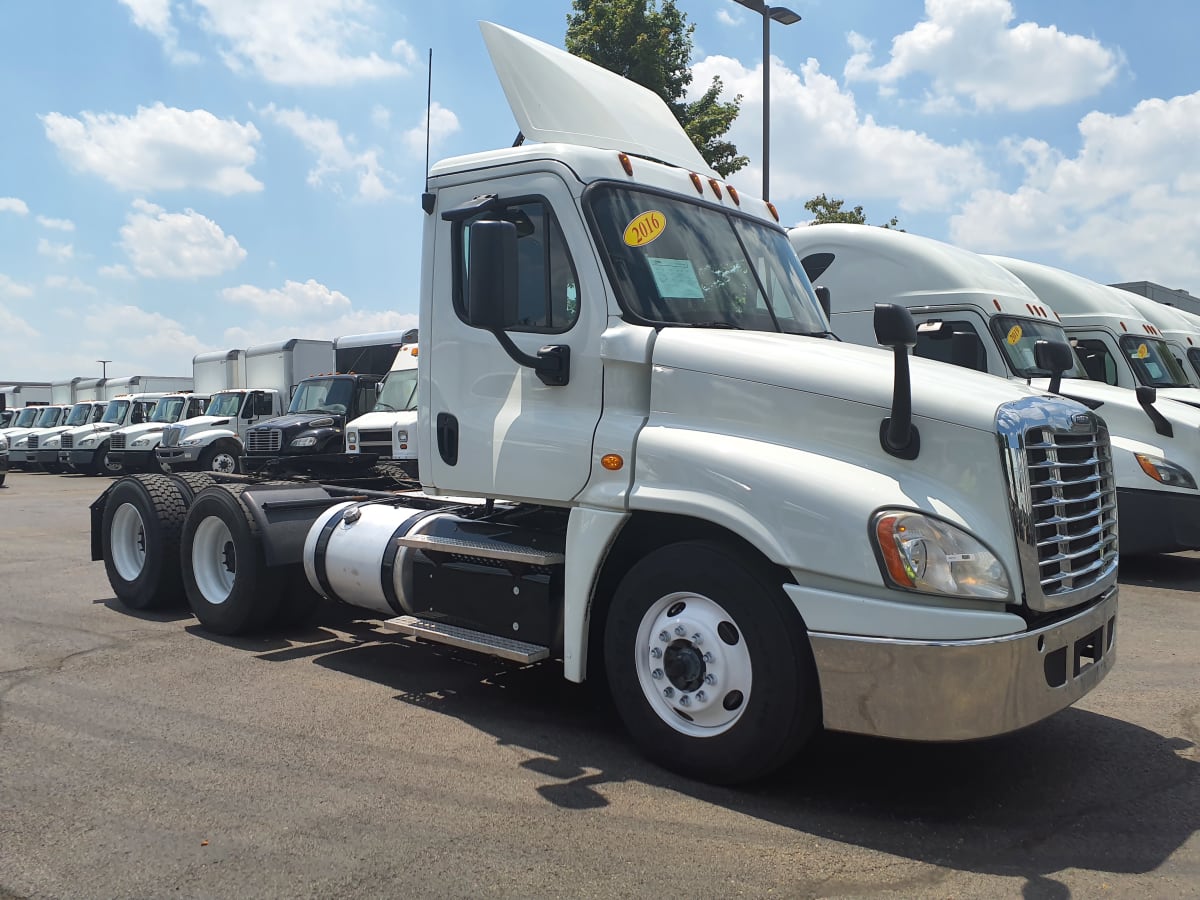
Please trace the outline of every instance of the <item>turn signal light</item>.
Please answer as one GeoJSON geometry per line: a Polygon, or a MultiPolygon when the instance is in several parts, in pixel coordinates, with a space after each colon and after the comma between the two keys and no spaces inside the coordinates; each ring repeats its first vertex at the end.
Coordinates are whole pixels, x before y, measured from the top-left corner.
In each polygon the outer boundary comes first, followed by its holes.
{"type": "Polygon", "coordinates": [[[601,460],[601,466],[607,470],[614,471],[620,470],[623,466],[624,461],[620,455],[610,453],[603,456],[601,460]]]}

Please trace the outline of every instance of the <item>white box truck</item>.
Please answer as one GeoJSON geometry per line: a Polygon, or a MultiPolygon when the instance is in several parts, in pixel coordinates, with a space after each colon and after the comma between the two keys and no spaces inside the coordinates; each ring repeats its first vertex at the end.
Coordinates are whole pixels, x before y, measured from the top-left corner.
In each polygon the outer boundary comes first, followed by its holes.
{"type": "Polygon", "coordinates": [[[158,376],[134,375],[106,379],[104,384],[105,400],[135,394],[156,394],[179,393],[193,390],[193,378],[186,376],[158,376]]]}
{"type": "Polygon", "coordinates": [[[396,465],[399,470],[398,474],[408,478],[418,478],[417,425],[418,345],[414,343],[402,346],[395,356],[371,412],[349,421],[346,427],[346,445],[348,453],[374,455],[382,465],[396,465]]]}
{"type": "Polygon", "coordinates": [[[284,415],[296,386],[308,375],[332,371],[334,364],[333,341],[292,339],[250,347],[239,359],[215,358],[210,354],[198,355],[193,362],[194,368],[199,365],[204,384],[208,385],[225,378],[226,387],[214,392],[204,415],[165,428],[155,454],[160,465],[173,471],[201,470],[227,474],[239,472],[244,452],[246,430],[257,423],[284,415]],[[228,384],[240,371],[242,387],[228,384]]]}
{"type": "Polygon", "coordinates": [[[107,400],[82,400],[69,407],[63,407],[61,416],[53,416],[49,412],[38,421],[39,427],[20,439],[17,446],[21,451],[22,460],[26,465],[39,467],[46,471],[55,473],[64,471],[65,466],[60,462],[60,447],[61,435],[68,430],[98,422],[105,412],[107,400]]]}
{"type": "Polygon", "coordinates": [[[110,457],[111,436],[115,431],[130,425],[139,425],[148,422],[157,403],[164,395],[160,393],[142,393],[120,394],[108,400],[100,420],[65,430],[58,438],[58,461],[61,467],[81,474],[94,475],[117,475],[121,470],[119,458],[110,457]]]}
{"type": "Polygon", "coordinates": [[[76,400],[76,390],[79,383],[85,379],[78,376],[70,379],[55,381],[51,383],[51,396],[50,403],[59,405],[72,406],[76,400]]]}
{"type": "MultiPolygon", "coordinates": [[[[1050,372],[1038,364],[1036,349],[1038,341],[1068,342],[1055,310],[1006,269],[970,251],[914,234],[861,225],[817,225],[792,228],[788,235],[811,279],[829,289],[832,331],[845,340],[874,346],[871,318],[874,302],[895,302],[908,308],[918,326],[914,355],[1013,379],[1030,380],[1040,389],[1052,389],[1097,411],[1109,428],[1120,521],[1120,551],[1126,555],[1200,549],[1200,494],[1193,473],[1200,476],[1200,410],[1171,400],[1160,400],[1149,406],[1132,390],[1090,380],[1075,359],[1059,385],[1049,384],[1050,372]]],[[[1071,569],[1099,562],[1085,555],[1071,569]]],[[[1086,518],[1079,527],[1092,527],[1086,518]]]]}
{"type": "Polygon", "coordinates": [[[120,600],[143,608],[184,595],[203,627],[223,634],[255,630],[303,612],[314,590],[384,617],[388,630],[519,661],[560,660],[567,680],[606,677],[617,709],[642,750],[674,771],[722,783],[753,778],[788,762],[818,727],[911,739],[962,740],[1017,730],[1070,704],[1097,685],[1113,664],[1117,600],[1115,563],[1071,577],[1053,562],[1064,552],[1052,506],[1066,478],[1096,476],[1089,551],[1107,560],[1117,537],[1103,522],[1113,495],[1106,429],[1092,410],[1019,384],[972,372],[948,382],[943,365],[909,357],[913,320],[897,305],[878,308],[878,338],[891,352],[830,341],[827,322],[772,206],[719,180],[658,96],[567,53],[487,22],[483,34],[525,140],[518,146],[441,161],[431,169],[423,206],[418,421],[422,492],[374,495],[322,485],[217,484],[196,493],[157,474],[117,480],[92,506],[93,548],[120,600]]]}
{"type": "Polygon", "coordinates": [[[46,405],[51,402],[52,394],[50,384],[38,384],[24,383],[22,384],[12,384],[0,386],[0,410],[12,410],[31,405],[46,405]]]}

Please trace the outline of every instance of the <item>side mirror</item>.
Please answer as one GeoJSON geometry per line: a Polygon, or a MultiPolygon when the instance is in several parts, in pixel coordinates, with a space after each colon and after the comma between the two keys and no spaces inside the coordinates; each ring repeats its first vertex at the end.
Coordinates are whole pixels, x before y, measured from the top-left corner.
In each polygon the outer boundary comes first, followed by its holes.
{"type": "Polygon", "coordinates": [[[814,288],[817,299],[827,319],[831,319],[831,294],[828,287],[821,285],[814,288]]]}
{"type": "Polygon", "coordinates": [[[901,305],[880,303],[874,306],[874,327],[878,344],[893,349],[894,361],[894,383],[891,416],[883,419],[880,426],[880,442],[883,449],[891,455],[904,459],[915,459],[919,453],[920,443],[918,431],[912,423],[911,400],[911,381],[909,367],[909,351],[917,342],[916,328],[908,310],[901,305]]]}
{"type": "Polygon", "coordinates": [[[467,320],[471,326],[495,332],[501,331],[514,320],[517,307],[517,227],[509,221],[476,221],[468,227],[467,320]]]}
{"type": "Polygon", "coordinates": [[[1056,394],[1060,392],[1061,386],[1062,373],[1071,369],[1074,363],[1074,354],[1069,344],[1061,341],[1037,340],[1034,346],[1034,359],[1036,367],[1051,372],[1049,391],[1056,394]]]}
{"type": "Polygon", "coordinates": [[[1157,392],[1154,387],[1146,386],[1138,386],[1135,391],[1137,401],[1154,425],[1157,433],[1166,437],[1173,438],[1173,426],[1154,405],[1157,398],[1157,392]]]}

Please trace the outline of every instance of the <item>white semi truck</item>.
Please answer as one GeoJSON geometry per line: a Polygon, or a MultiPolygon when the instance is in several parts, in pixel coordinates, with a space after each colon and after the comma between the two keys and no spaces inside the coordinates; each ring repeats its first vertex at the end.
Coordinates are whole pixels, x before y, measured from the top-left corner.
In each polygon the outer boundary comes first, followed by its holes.
{"type": "Polygon", "coordinates": [[[99,421],[106,409],[107,400],[80,400],[68,408],[64,408],[61,415],[53,417],[48,414],[38,421],[39,427],[21,438],[16,445],[22,460],[27,466],[37,466],[48,472],[57,473],[65,469],[59,459],[61,435],[68,430],[99,421]]]}
{"type": "Polygon", "coordinates": [[[163,429],[168,425],[203,415],[210,400],[208,395],[196,393],[163,395],[155,404],[149,416],[144,422],[128,425],[114,430],[109,437],[107,464],[117,471],[129,473],[145,471],[160,471],[155,450],[161,440],[163,429]]]}
{"type": "Polygon", "coordinates": [[[163,393],[134,393],[115,396],[109,400],[100,419],[64,431],[58,438],[58,461],[60,468],[88,475],[119,474],[121,470],[120,460],[109,455],[111,434],[128,425],[139,425],[148,421],[157,402],[163,393]]]}
{"type": "MultiPolygon", "coordinates": [[[[871,318],[875,302],[894,302],[907,307],[917,323],[916,355],[1011,379],[1030,380],[1039,388],[1051,389],[1048,372],[1037,360],[1038,341],[1068,343],[1055,309],[1006,269],[977,254],[932,239],[888,229],[855,225],[817,225],[792,228],[788,235],[811,279],[830,290],[831,328],[841,339],[874,346],[871,318]]],[[[1134,391],[1087,379],[1081,365],[1074,363],[1054,391],[1098,411],[1110,431],[1121,528],[1121,553],[1138,554],[1200,549],[1200,490],[1195,479],[1200,473],[1200,409],[1162,398],[1150,405],[1134,391]]]]}
{"type": "Polygon", "coordinates": [[[1125,291],[1125,299],[1150,323],[1165,341],[1193,387],[1200,387],[1200,368],[1196,364],[1200,357],[1200,327],[1178,308],[1165,305],[1133,292],[1125,291]]]}
{"type": "Polygon", "coordinates": [[[291,339],[248,348],[238,361],[226,354],[223,360],[208,354],[194,358],[193,366],[207,362],[213,364],[214,378],[223,373],[228,380],[240,371],[241,385],[234,386],[227,381],[224,388],[214,392],[204,415],[169,426],[163,430],[161,442],[155,452],[160,466],[175,471],[199,470],[228,474],[238,472],[245,452],[244,439],[248,428],[286,413],[294,388],[307,376],[333,371],[334,363],[333,341],[291,339]],[[219,372],[215,363],[222,363],[219,372]]]}
{"type": "Polygon", "coordinates": [[[414,343],[401,346],[394,358],[374,406],[370,412],[348,422],[346,428],[346,447],[349,454],[370,454],[385,464],[395,464],[409,478],[418,478],[417,425],[418,345],[414,343]]]}
{"type": "Polygon", "coordinates": [[[1117,600],[1115,531],[1104,523],[1114,495],[1107,432],[1095,412],[1023,385],[912,358],[913,320],[896,305],[878,308],[878,338],[891,352],[830,341],[827,322],[772,206],[733,189],[710,170],[663,102],[654,94],[562,51],[486,22],[483,34],[524,138],[514,147],[442,161],[429,174],[421,271],[418,442],[423,492],[370,495],[323,485],[186,484],[158,474],[120,478],[92,506],[93,550],[121,601],[142,608],[185,596],[204,627],[225,634],[261,629],[303,610],[315,591],[381,615],[389,630],[525,663],[557,658],[570,681],[605,677],[621,717],[644,752],[671,769],[719,783],[750,779],[788,762],[818,727],[919,740],[963,740],[1012,731],[1060,710],[1096,686],[1113,665],[1117,600]],[[1086,538],[1062,528],[1062,507],[1097,526],[1086,538]],[[1060,565],[1068,551],[1104,561],[1082,573],[1060,565]]]}

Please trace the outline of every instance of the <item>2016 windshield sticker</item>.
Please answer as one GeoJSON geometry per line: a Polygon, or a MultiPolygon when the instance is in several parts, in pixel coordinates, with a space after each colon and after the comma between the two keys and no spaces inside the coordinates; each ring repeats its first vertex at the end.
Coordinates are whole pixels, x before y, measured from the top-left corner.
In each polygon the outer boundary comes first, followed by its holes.
{"type": "Polygon", "coordinates": [[[1146,359],[1149,355],[1149,351],[1147,345],[1143,343],[1138,346],[1136,353],[1137,359],[1146,359]]]}
{"type": "Polygon", "coordinates": [[[1007,334],[1007,343],[1011,345],[1016,345],[1020,340],[1023,334],[1022,328],[1018,325],[1014,325],[1007,334]]]}
{"type": "Polygon", "coordinates": [[[624,231],[623,240],[628,246],[635,247],[644,246],[652,242],[664,232],[667,223],[663,213],[656,210],[650,210],[637,216],[629,223],[624,231]]]}

